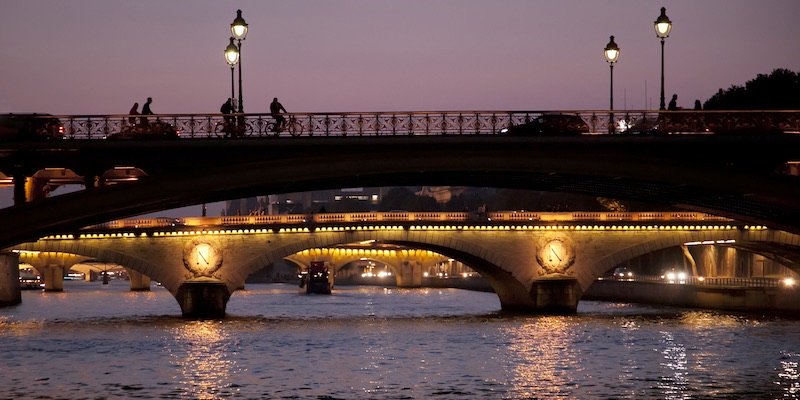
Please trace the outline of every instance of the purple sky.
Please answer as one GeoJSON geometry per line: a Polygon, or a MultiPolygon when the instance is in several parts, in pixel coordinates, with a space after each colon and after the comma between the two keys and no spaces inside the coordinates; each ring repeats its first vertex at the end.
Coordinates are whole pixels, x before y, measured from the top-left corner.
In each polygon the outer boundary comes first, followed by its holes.
{"type": "Polygon", "coordinates": [[[222,56],[237,7],[251,28],[243,47],[245,112],[265,112],[272,97],[278,96],[289,111],[303,112],[401,110],[494,110],[607,109],[610,73],[601,51],[613,33],[622,55],[615,68],[615,108],[658,108],[660,47],[652,25],[663,5],[675,25],[666,43],[666,98],[677,92],[680,106],[690,107],[695,99],[705,100],[719,89],[744,82],[778,67],[800,70],[800,0],[706,0],[700,1],[584,0],[410,0],[174,1],[152,0],[4,0],[0,6],[0,112],[36,111],[57,114],[125,114],[133,103],[152,95],[155,113],[215,113],[230,91],[230,70],[222,56]]]}
{"type": "MultiPolygon", "coordinates": [[[[298,0],[287,1],[151,0],[1,0],[0,17],[0,112],[43,112],[55,114],[122,114],[152,95],[154,113],[214,113],[230,92],[230,70],[223,57],[237,7],[251,28],[243,47],[244,111],[254,113],[267,112],[269,100],[278,96],[289,112],[376,111],[608,109],[610,71],[601,53],[610,36],[614,34],[622,54],[614,69],[616,109],[658,108],[661,49],[652,25],[663,5],[674,26],[666,45],[666,98],[679,94],[679,106],[691,107],[695,99],[706,100],[715,92],[780,67],[800,72],[800,0],[684,0],[680,1],[612,0],[298,0]]],[[[10,206],[11,188],[0,189],[0,206],[10,206]]]]}

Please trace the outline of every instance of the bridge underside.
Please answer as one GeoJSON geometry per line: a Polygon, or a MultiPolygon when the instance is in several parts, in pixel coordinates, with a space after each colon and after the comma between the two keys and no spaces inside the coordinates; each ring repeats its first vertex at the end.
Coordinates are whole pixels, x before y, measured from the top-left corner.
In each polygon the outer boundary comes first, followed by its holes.
{"type": "Polygon", "coordinates": [[[59,161],[49,146],[37,151],[80,173],[98,175],[116,165],[133,164],[150,175],[136,181],[72,193],[0,210],[0,218],[6,226],[0,234],[0,248],[56,232],[71,232],[91,224],[175,207],[250,196],[347,187],[401,185],[454,185],[524,189],[583,194],[632,200],[713,214],[800,234],[800,210],[796,205],[800,195],[800,178],[773,173],[790,156],[786,153],[800,145],[798,134],[791,137],[770,141],[768,149],[758,137],[732,138],[727,144],[701,137],[679,138],[591,138],[427,137],[412,141],[395,138],[307,138],[284,141],[258,140],[200,141],[188,143],[149,143],[97,144],[59,161]]]}

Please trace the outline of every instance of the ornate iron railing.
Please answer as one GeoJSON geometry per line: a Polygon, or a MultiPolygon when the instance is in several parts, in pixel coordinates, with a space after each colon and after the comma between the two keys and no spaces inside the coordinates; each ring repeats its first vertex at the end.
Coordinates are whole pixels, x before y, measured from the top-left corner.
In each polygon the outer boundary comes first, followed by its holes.
{"type": "Polygon", "coordinates": [[[800,110],[770,111],[704,111],[590,110],[586,111],[481,111],[292,113],[282,114],[286,121],[281,130],[276,128],[275,118],[270,114],[165,114],[145,117],[124,115],[64,115],[40,117],[59,120],[63,126],[64,139],[156,138],[178,133],[180,139],[240,137],[303,137],[472,135],[489,135],[506,134],[511,127],[522,127],[520,134],[659,134],[682,133],[747,133],[800,132],[800,110]],[[544,120],[551,115],[571,116],[559,125],[544,120]],[[537,125],[538,129],[525,131],[525,126],[537,125]]]}

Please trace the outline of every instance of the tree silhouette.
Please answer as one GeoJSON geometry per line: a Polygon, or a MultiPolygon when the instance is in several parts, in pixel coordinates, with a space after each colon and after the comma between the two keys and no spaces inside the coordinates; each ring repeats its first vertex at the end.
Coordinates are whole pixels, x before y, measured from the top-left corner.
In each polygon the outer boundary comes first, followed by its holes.
{"type": "Polygon", "coordinates": [[[765,110],[800,109],[800,74],[787,69],[774,69],[770,75],[759,74],[756,78],[746,82],[744,86],[734,85],[725,90],[721,89],[704,103],[704,109],[711,110],[729,110],[746,109],[765,110]]]}

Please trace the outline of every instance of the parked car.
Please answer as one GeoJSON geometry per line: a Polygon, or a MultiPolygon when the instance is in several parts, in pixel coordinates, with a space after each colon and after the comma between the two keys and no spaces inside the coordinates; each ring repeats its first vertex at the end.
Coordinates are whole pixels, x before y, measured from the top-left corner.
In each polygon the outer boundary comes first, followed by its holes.
{"type": "Polygon", "coordinates": [[[142,124],[128,125],[124,126],[120,132],[110,134],[105,138],[109,140],[147,140],[170,139],[179,139],[179,131],[172,125],[168,123],[160,121],[153,121],[146,124],[142,124]]]}
{"type": "Polygon", "coordinates": [[[571,114],[542,114],[531,121],[523,124],[517,125],[502,129],[499,133],[513,136],[562,135],[570,136],[575,135],[579,135],[591,132],[588,126],[579,115],[571,114]]]}
{"type": "Polygon", "coordinates": [[[12,113],[0,115],[0,140],[8,141],[11,140],[50,140],[61,139],[65,138],[63,125],[59,119],[49,114],[37,113],[12,113]]]}

